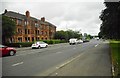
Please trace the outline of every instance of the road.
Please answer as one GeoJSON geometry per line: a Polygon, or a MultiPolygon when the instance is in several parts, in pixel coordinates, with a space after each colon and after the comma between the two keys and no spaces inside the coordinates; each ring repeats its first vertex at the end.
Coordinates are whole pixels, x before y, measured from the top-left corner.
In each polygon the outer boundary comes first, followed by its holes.
{"type": "Polygon", "coordinates": [[[2,58],[3,70],[2,72],[3,76],[111,76],[111,64],[109,51],[109,47],[108,43],[104,42],[99,40],[100,41],[95,40],[91,40],[91,41],[86,43],[74,45],[70,45],[67,43],[54,45],[47,48],[39,49],[33,49],[21,50],[17,52],[15,56],[10,56],[4,57],[2,58]]]}

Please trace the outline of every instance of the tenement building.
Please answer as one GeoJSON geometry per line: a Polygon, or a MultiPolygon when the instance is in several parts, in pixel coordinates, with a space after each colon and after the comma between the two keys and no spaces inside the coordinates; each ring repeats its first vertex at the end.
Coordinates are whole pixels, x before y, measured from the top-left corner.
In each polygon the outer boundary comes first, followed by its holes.
{"type": "Polygon", "coordinates": [[[12,20],[16,22],[16,34],[9,39],[10,42],[29,42],[41,40],[46,40],[53,39],[54,35],[56,31],[56,26],[52,24],[51,23],[46,21],[45,18],[46,17],[43,17],[40,19],[35,18],[30,16],[30,12],[28,11],[25,12],[25,15],[18,13],[10,11],[4,10],[6,11],[2,14],[4,15],[11,18],[12,20]]]}

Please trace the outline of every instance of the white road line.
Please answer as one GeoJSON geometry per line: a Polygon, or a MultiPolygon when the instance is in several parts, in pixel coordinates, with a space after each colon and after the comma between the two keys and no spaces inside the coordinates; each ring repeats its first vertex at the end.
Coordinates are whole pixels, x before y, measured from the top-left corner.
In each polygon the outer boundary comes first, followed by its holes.
{"type": "Polygon", "coordinates": [[[79,55],[74,58],[73,58],[70,60],[64,63],[59,66],[56,67],[56,69],[59,69],[70,63],[84,54],[85,53],[82,53],[79,55]]]}
{"type": "Polygon", "coordinates": [[[99,45],[97,44],[94,46],[97,47],[99,45]]]}
{"type": "Polygon", "coordinates": [[[63,53],[61,52],[55,52],[58,53],[63,53]]]}
{"type": "Polygon", "coordinates": [[[20,55],[16,55],[16,56],[27,55],[25,54],[18,54],[20,55]]]}
{"type": "Polygon", "coordinates": [[[16,66],[22,64],[23,64],[23,62],[19,62],[19,63],[14,64],[11,66],[16,66]]]}
{"type": "Polygon", "coordinates": [[[75,47],[72,49],[77,49],[75,47]]]}

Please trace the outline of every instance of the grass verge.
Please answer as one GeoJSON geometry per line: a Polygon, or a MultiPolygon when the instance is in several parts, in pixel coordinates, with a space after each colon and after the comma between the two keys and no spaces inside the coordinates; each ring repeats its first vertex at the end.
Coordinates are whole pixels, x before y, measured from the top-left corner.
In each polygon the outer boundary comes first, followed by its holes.
{"type": "Polygon", "coordinates": [[[112,41],[114,40],[110,41],[111,53],[112,59],[112,63],[114,70],[113,74],[115,75],[113,76],[117,76],[120,75],[120,41],[112,41]]]}

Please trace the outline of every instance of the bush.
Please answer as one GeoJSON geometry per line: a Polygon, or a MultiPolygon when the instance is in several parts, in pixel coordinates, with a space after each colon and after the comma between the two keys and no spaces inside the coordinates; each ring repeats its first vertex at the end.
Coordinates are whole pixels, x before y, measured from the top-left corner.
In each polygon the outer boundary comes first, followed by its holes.
{"type": "MultiPolygon", "coordinates": [[[[29,47],[35,42],[22,42],[20,43],[7,43],[3,45],[5,45],[11,47],[29,47]]],[[[61,40],[39,40],[42,41],[48,44],[52,44],[65,43],[67,41],[61,40]]]]}
{"type": "Polygon", "coordinates": [[[65,43],[67,41],[61,40],[40,40],[42,41],[49,44],[56,44],[61,43],[65,43]]]}
{"type": "Polygon", "coordinates": [[[32,42],[23,42],[25,43],[22,42],[20,43],[9,43],[3,44],[10,47],[29,47],[34,43],[32,42]]]}

